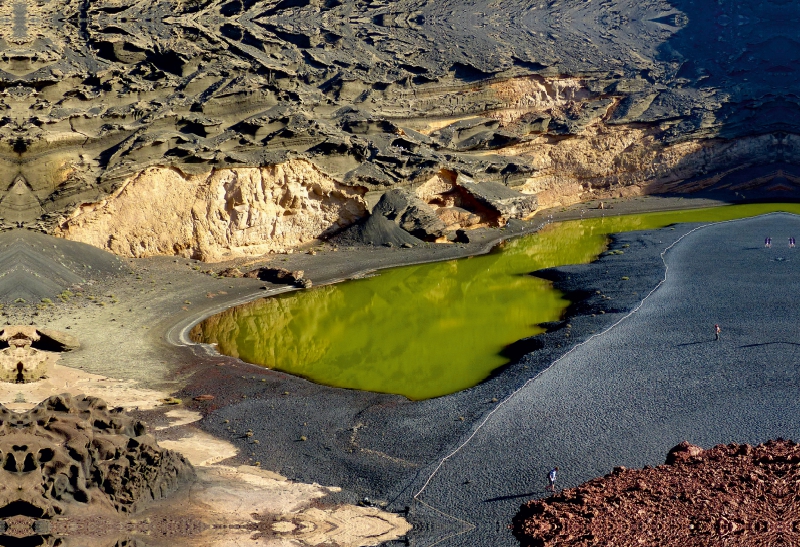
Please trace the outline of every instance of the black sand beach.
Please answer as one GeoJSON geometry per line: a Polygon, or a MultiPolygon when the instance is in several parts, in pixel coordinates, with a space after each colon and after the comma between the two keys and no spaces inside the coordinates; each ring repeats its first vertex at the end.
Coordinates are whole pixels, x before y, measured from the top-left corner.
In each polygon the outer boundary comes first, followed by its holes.
{"type": "MultiPolygon", "coordinates": [[[[670,447],[685,439],[702,446],[736,441],[757,443],[776,436],[792,437],[790,394],[780,395],[796,382],[791,369],[774,368],[791,360],[792,296],[798,287],[791,277],[796,259],[784,242],[800,224],[793,215],[773,215],[699,228],[667,253],[670,278],[638,311],[607,335],[590,340],[533,381],[526,383],[574,346],[623,318],[664,276],[660,252],[697,224],[615,236],[611,249],[627,245],[624,255],[606,255],[594,263],[536,273],[553,281],[574,300],[564,321],[550,324],[551,332],[508,348],[520,360],[473,389],[428,401],[410,402],[402,397],[328,388],[216,354],[207,347],[181,344],[180,334],[194,322],[232,304],[286,288],[248,279],[216,279],[201,272],[211,266],[193,261],[162,258],[129,261],[130,274],[84,287],[109,305],[85,298],[42,310],[37,319],[53,328],[67,329],[86,343],[80,351],[63,356],[64,365],[138,381],[142,387],[171,391],[188,410],[198,410],[205,416],[198,427],[236,445],[241,451],[233,463],[254,463],[298,481],[342,486],[342,493],[322,499],[322,504],[369,499],[394,511],[409,509],[413,544],[471,545],[514,545],[506,526],[522,501],[543,494],[545,472],[555,464],[562,468],[559,486],[572,486],[619,466],[657,465],[670,447]],[[722,325],[722,341],[711,345],[713,323],[722,325]],[[467,445],[436,470],[440,461],[475,433],[467,445]],[[774,248],[763,249],[763,238],[772,235],[774,248]],[[213,394],[214,400],[197,402],[193,396],[213,394]]],[[[274,256],[269,263],[305,271],[317,285],[380,267],[482,253],[495,241],[537,227],[535,223],[485,231],[476,243],[415,249],[369,248],[274,256]]],[[[676,208],[688,201],[641,198],[615,203],[615,215],[650,208],[676,208]]],[[[553,219],[611,213],[575,207],[553,213],[553,219]]],[[[168,407],[140,413],[149,422],[157,424],[168,407]]],[[[183,429],[178,428],[160,436],[181,437],[183,429]]],[[[14,308],[3,310],[13,323],[14,308]]]]}
{"type": "Polygon", "coordinates": [[[617,236],[612,247],[628,244],[625,255],[607,255],[591,265],[567,267],[540,273],[580,299],[569,312],[574,315],[531,343],[540,348],[478,387],[449,396],[414,404],[400,397],[331,389],[219,357],[194,377],[180,395],[185,399],[206,392],[222,395],[200,426],[241,446],[243,455],[297,480],[342,485],[341,497],[353,501],[366,497],[398,512],[409,506],[413,542],[426,546],[455,533],[441,545],[514,545],[506,526],[521,502],[543,494],[545,472],[554,464],[562,467],[560,486],[571,486],[610,471],[615,466],[658,465],[668,449],[684,439],[703,446],[733,442],[759,443],[774,437],[792,437],[797,428],[792,391],[797,379],[791,360],[794,350],[792,297],[800,287],[793,277],[798,260],[784,242],[800,225],[795,215],[776,214],[709,226],[688,225],[617,236]],[[585,341],[623,318],[665,275],[660,253],[689,232],[665,257],[670,269],[667,281],[633,314],[608,333],[585,341]],[[722,341],[713,343],[713,324],[722,325],[722,341]],[[468,439],[467,444],[438,468],[440,461],[468,439]],[[765,235],[773,235],[773,249],[762,248],[765,235]],[[586,341],[552,366],[575,342],[586,341]],[[252,428],[252,440],[242,434],[252,428]]]}

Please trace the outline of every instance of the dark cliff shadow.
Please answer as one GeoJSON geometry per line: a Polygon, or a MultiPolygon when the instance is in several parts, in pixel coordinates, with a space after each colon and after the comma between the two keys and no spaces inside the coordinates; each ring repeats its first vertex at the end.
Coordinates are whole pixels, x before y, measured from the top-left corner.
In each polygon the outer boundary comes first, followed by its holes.
{"type": "Polygon", "coordinates": [[[659,18],[656,22],[676,30],[658,49],[659,73],[645,75],[656,95],[649,107],[637,117],[644,123],[657,123],[677,114],[681,120],[664,132],[667,143],[691,139],[709,144],[711,151],[701,158],[690,154],[674,165],[675,183],[660,184],[659,193],[690,191],[698,197],[709,197],[736,203],[755,201],[797,201],[800,197],[800,148],[797,143],[800,126],[800,103],[796,91],[800,82],[800,32],[793,21],[800,17],[800,3],[783,1],[698,2],[691,0],[671,0],[670,4],[680,12],[659,18]],[[752,139],[746,145],[728,145],[735,139],[752,139]],[[655,90],[660,83],[665,89],[655,90]]]}

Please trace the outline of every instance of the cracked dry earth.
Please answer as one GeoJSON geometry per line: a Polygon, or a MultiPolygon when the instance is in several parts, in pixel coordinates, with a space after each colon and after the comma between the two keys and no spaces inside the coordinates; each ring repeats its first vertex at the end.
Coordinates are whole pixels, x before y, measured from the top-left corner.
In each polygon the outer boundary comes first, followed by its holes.
{"type": "Polygon", "coordinates": [[[655,545],[716,546],[795,546],[800,538],[796,487],[800,471],[800,446],[793,442],[779,439],[756,446],[744,445],[720,445],[707,450],[684,442],[670,450],[664,465],[635,471],[619,467],[610,474],[544,499],[532,501],[522,506],[512,525],[513,532],[523,546],[655,545]]]}

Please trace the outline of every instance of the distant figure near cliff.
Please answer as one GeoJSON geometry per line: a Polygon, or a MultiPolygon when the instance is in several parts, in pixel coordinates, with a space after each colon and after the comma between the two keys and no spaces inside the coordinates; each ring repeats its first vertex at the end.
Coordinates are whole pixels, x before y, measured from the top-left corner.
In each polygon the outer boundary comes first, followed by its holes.
{"type": "Polygon", "coordinates": [[[552,492],[555,492],[555,484],[557,476],[557,473],[559,469],[558,467],[553,467],[548,474],[548,483],[545,489],[552,492]]]}

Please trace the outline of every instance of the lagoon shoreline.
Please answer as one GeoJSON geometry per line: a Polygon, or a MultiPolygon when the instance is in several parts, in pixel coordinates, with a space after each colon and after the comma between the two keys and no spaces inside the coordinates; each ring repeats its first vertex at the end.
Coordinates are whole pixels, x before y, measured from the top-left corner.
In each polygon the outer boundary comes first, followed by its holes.
{"type": "MultiPolygon", "coordinates": [[[[426,246],[413,249],[360,247],[335,251],[328,245],[314,256],[308,254],[274,255],[267,260],[239,260],[218,265],[170,257],[128,260],[129,275],[85,288],[99,294],[114,294],[117,303],[104,306],[85,303],[78,314],[55,307],[39,312],[35,320],[54,328],[68,329],[86,344],[79,352],[63,356],[63,364],[89,372],[137,382],[142,387],[163,390],[182,400],[185,409],[203,414],[201,421],[158,433],[159,440],[179,438],[198,430],[236,445],[240,454],[226,463],[255,464],[293,480],[342,487],[343,491],[323,499],[320,503],[356,502],[366,497],[401,513],[407,506],[417,542],[444,537],[464,525],[412,499],[438,460],[470,432],[508,394],[585,337],[613,321],[615,312],[633,304],[603,288],[614,308],[585,321],[572,321],[570,338],[564,339],[565,323],[550,325],[550,332],[513,345],[517,359],[477,387],[433,400],[412,402],[403,397],[330,388],[218,354],[205,345],[188,344],[183,335],[195,322],[235,304],[287,290],[253,279],[215,278],[201,272],[233,266],[255,268],[265,264],[304,271],[318,286],[383,268],[488,253],[499,241],[535,231],[544,222],[652,211],[686,209],[687,199],[648,197],[614,201],[614,209],[589,209],[585,203],[557,211],[545,211],[527,223],[513,223],[505,229],[488,229],[474,232],[476,243],[426,246]],[[212,395],[212,400],[193,401],[198,395],[212,395]],[[522,358],[530,349],[538,349],[533,355],[522,358]]],[[[656,249],[645,246],[636,252],[627,251],[625,256],[640,272],[635,278],[642,290],[657,284],[661,271],[656,249]]],[[[576,301],[566,313],[584,315],[596,304],[583,299],[594,285],[590,274],[562,287],[576,301]]],[[[142,418],[156,424],[164,422],[168,406],[137,412],[142,418]]],[[[691,200],[692,208],[724,204],[713,200],[691,200]]],[[[604,267],[606,257],[590,265],[567,267],[588,270],[604,267]]],[[[681,232],[667,229],[658,231],[674,237],[681,232]]]]}
{"type": "MultiPolygon", "coordinates": [[[[239,360],[209,355],[205,346],[193,346],[200,360],[218,361],[196,376],[178,396],[187,399],[205,391],[215,393],[222,399],[219,405],[206,405],[206,418],[200,425],[206,431],[239,444],[243,455],[264,466],[302,482],[317,482],[341,485],[345,490],[327,500],[354,502],[368,497],[374,503],[386,503],[389,510],[402,511],[409,507],[409,520],[416,526],[412,534],[420,544],[432,543],[454,532],[462,524],[412,499],[439,460],[475,428],[498,403],[572,347],[615,321],[639,302],[632,293],[642,294],[656,285],[664,273],[657,238],[649,245],[640,245],[634,252],[628,247],[623,261],[602,258],[591,265],[569,266],[540,272],[536,275],[550,279],[574,301],[563,320],[550,325],[548,333],[515,343],[508,349],[513,361],[472,389],[426,401],[413,402],[399,396],[367,393],[315,385],[298,378],[242,364],[239,360]],[[598,268],[610,268],[614,276],[635,267],[634,280],[619,291],[606,286],[598,268]],[[255,446],[240,434],[250,428],[259,444],[255,446]],[[595,292],[602,284],[604,299],[595,298],[595,292]]],[[[614,236],[610,249],[647,239],[644,234],[614,236]]],[[[684,225],[678,229],[654,230],[662,238],[677,238],[695,225],[684,225]]],[[[614,210],[623,215],[622,206],[614,210]]]]}

